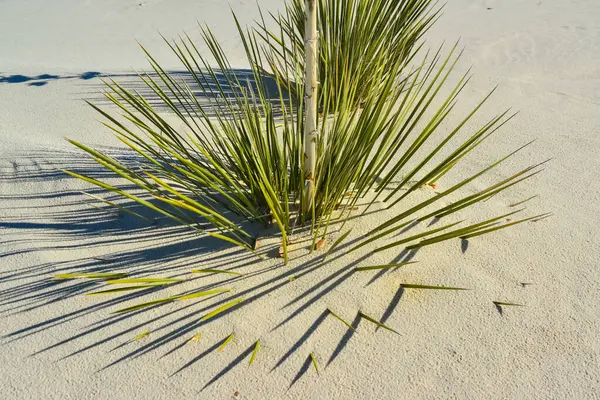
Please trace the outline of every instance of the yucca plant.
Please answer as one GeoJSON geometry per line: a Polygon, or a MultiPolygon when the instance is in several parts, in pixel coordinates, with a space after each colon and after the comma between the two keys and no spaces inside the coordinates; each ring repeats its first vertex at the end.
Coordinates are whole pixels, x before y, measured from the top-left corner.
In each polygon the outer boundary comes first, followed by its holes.
{"type": "MultiPolygon", "coordinates": [[[[271,235],[281,242],[280,254],[287,264],[292,233],[304,234],[310,239],[306,249],[320,252],[309,259],[317,266],[362,249],[362,255],[348,274],[382,273],[414,264],[410,257],[397,256],[393,261],[361,263],[371,255],[395,249],[402,255],[448,240],[467,240],[530,221],[545,219],[549,214],[510,219],[525,209],[514,209],[535,197],[511,204],[509,212],[498,212],[498,216],[477,218],[475,206],[539,174],[545,161],[519,169],[473,193],[470,185],[498,167],[531,143],[523,144],[475,172],[463,173],[464,160],[516,115],[505,110],[477,126],[473,120],[494,91],[484,96],[476,106],[453,124],[449,122],[461,93],[470,80],[470,72],[452,76],[461,54],[457,44],[448,50],[424,51],[418,40],[439,14],[428,0],[397,1],[377,0],[290,0],[284,16],[275,17],[280,34],[271,34],[264,21],[245,31],[235,19],[250,69],[234,70],[210,29],[201,27],[201,37],[210,54],[203,55],[188,35],[175,42],[165,41],[180,61],[186,72],[168,73],[143,46],[153,71],[139,76],[144,92],[129,89],[114,80],[106,81],[106,98],[120,110],[120,116],[93,105],[130,154],[121,160],[71,140],[101,166],[122,178],[129,188],[72,172],[67,173],[147,208],[197,232],[220,239],[262,257],[265,253],[258,247],[259,235],[271,235]],[[368,232],[352,232],[346,222],[388,209],[385,219],[368,232]],[[456,213],[469,214],[473,222],[434,223],[456,213]],[[404,233],[411,225],[431,220],[431,225],[419,233],[404,233]],[[337,238],[329,246],[327,240],[334,225],[337,238]],[[445,190],[419,190],[435,188],[441,179],[445,190]]],[[[231,312],[256,298],[247,291],[235,294],[235,280],[244,278],[240,272],[209,268],[191,270],[196,274],[220,274],[231,277],[227,287],[188,291],[114,310],[119,314],[132,315],[161,305],[218,297],[201,318],[135,352],[139,355],[177,335],[194,334],[185,343],[199,340],[198,328],[231,312]]],[[[59,279],[107,280],[105,289],[89,293],[94,296],[170,288],[180,283],[181,278],[131,277],[122,272],[60,274],[59,279]]],[[[318,322],[330,314],[353,334],[361,319],[389,332],[399,333],[385,322],[359,309],[352,324],[327,307],[318,322]]],[[[398,289],[446,293],[468,290],[464,287],[402,282],[398,289]]],[[[253,337],[252,346],[239,357],[250,356],[249,364],[260,362],[261,340],[253,337]]],[[[308,272],[295,270],[281,276],[288,283],[308,272]]],[[[212,349],[222,350],[237,336],[233,332],[212,349]]],[[[109,205],[131,213],[124,204],[103,200],[109,205]]],[[[308,358],[318,372],[317,360],[313,351],[308,358]]],[[[132,340],[137,341],[151,333],[146,331],[132,340]]],[[[497,306],[518,304],[494,302],[497,306]]]]}
{"type": "MultiPolygon", "coordinates": [[[[382,89],[384,84],[381,77],[403,71],[387,70],[388,64],[411,60],[418,51],[421,38],[439,17],[441,7],[436,6],[437,2],[432,0],[348,0],[344,1],[316,0],[319,55],[317,66],[320,83],[319,106],[322,111],[331,112],[343,97],[354,107],[360,107],[372,93],[382,89]],[[344,90],[349,86],[353,87],[352,91],[344,90]]],[[[296,81],[295,70],[304,70],[307,3],[303,0],[289,0],[283,13],[270,15],[276,23],[274,29],[263,19],[256,30],[268,46],[266,57],[270,69],[264,72],[275,71],[285,87],[298,94],[298,84],[302,85],[303,81],[296,81]]],[[[397,79],[406,78],[401,74],[393,76],[397,79]]]]}
{"type": "MultiPolygon", "coordinates": [[[[75,141],[71,141],[100,164],[131,183],[153,199],[73,172],[67,173],[136,202],[191,228],[254,252],[256,247],[254,224],[277,225],[281,236],[282,256],[287,264],[289,236],[295,229],[310,227],[313,249],[326,238],[331,222],[345,222],[361,203],[363,213],[378,201],[392,208],[425,185],[432,185],[459,165],[464,158],[514,116],[505,110],[453,145],[458,135],[491,95],[487,95],[460,123],[448,130],[439,128],[448,118],[469,78],[468,72],[449,85],[449,79],[459,57],[456,45],[443,57],[442,50],[422,55],[420,63],[413,63],[413,44],[420,34],[407,41],[406,49],[381,50],[384,55],[371,57],[376,64],[369,68],[369,79],[377,88],[365,91],[363,79],[346,74],[329,74],[330,63],[343,60],[349,65],[359,65],[365,55],[359,51],[330,58],[326,48],[319,53],[330,83],[323,85],[328,112],[319,118],[309,101],[296,101],[310,91],[313,102],[318,88],[306,78],[311,67],[301,62],[307,53],[302,45],[287,46],[285,40],[265,42],[260,28],[245,30],[237,23],[250,68],[242,77],[233,68],[210,30],[202,27],[202,37],[218,67],[212,67],[189,37],[168,44],[188,72],[185,80],[164,70],[145,48],[154,73],[139,76],[152,98],[129,90],[115,81],[108,81],[106,97],[121,110],[121,119],[93,105],[107,120],[106,124],[137,158],[118,160],[75,141]],[[297,65],[293,68],[276,69],[273,60],[282,55],[297,65]],[[283,85],[293,71],[292,82],[300,82],[293,91],[283,85]],[[308,145],[314,146],[311,160],[306,157],[308,145]],[[167,118],[157,104],[171,113],[167,118]]],[[[541,164],[532,165],[473,195],[457,196],[464,187],[514,155],[518,149],[471,176],[465,177],[452,187],[405,209],[400,206],[398,215],[361,238],[351,251],[388,237],[415,220],[447,216],[486,199],[537,174],[541,164]],[[454,202],[434,209],[438,201],[452,195],[454,202]]],[[[348,38],[338,36],[348,30],[361,37],[356,46],[380,48],[385,42],[371,43],[371,31],[385,26],[390,13],[368,13],[362,1],[319,1],[320,26],[339,30],[338,34],[322,34],[328,46],[348,38]],[[361,20],[363,12],[369,14],[368,20],[361,20]]],[[[468,238],[541,217],[537,216],[498,226],[504,215],[414,243],[417,239],[451,228],[454,224],[380,247],[384,249],[405,244],[414,248],[453,238],[468,238]]],[[[398,2],[403,6],[393,7],[391,2],[377,1],[376,8],[413,15],[420,33],[431,23],[433,16],[420,17],[430,1],[398,2]]],[[[293,0],[287,10],[314,11],[293,0]]],[[[284,37],[289,27],[285,19],[278,19],[284,37]]],[[[346,233],[329,250],[330,254],[348,234],[346,233]]]]}

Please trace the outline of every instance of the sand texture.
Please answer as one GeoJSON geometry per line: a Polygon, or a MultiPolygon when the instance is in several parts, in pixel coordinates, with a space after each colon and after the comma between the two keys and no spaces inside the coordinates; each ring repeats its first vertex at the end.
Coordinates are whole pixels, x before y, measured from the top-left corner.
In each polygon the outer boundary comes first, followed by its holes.
{"type": "MultiPolygon", "coordinates": [[[[538,141],[490,175],[466,188],[472,193],[530,163],[554,157],[541,175],[478,206],[481,215],[497,215],[511,204],[537,194],[527,205],[530,213],[554,212],[554,217],[474,239],[465,250],[456,240],[423,249],[415,258],[419,262],[385,274],[352,272],[352,267],[391,261],[393,251],[364,261],[360,252],[307,272],[301,249],[287,268],[275,257],[263,261],[209,238],[198,237],[168,223],[151,226],[132,217],[89,206],[81,190],[101,191],[59,172],[58,167],[113,179],[64,140],[65,136],[119,155],[123,149],[83,99],[111,108],[101,94],[103,77],[136,85],[135,71],[149,68],[135,40],[142,42],[170,71],[182,69],[156,31],[171,39],[184,31],[198,39],[197,21],[204,22],[216,33],[234,68],[245,68],[245,57],[229,9],[231,5],[245,25],[259,17],[255,0],[187,0],[1,0],[0,5],[0,316],[0,397],[4,399],[348,399],[600,399],[600,179],[600,2],[596,0],[451,0],[442,18],[427,36],[429,48],[460,39],[466,49],[457,70],[474,67],[474,77],[456,106],[455,123],[497,84],[501,86],[467,131],[509,107],[522,112],[465,162],[462,174],[472,173],[533,138],[538,141]],[[87,281],[53,282],[53,274],[95,269],[104,266],[114,270],[193,279],[146,297],[84,297],[95,285],[87,281]],[[196,289],[218,287],[230,287],[247,299],[247,305],[209,324],[197,325],[199,318],[232,295],[162,306],[132,316],[112,315],[115,309],[196,289]],[[355,334],[324,311],[329,307],[351,323],[358,310],[382,320],[399,334],[380,329],[362,318],[355,334]],[[467,287],[467,292],[400,290],[401,282],[467,287]],[[244,279],[234,276],[191,276],[194,268],[229,268],[245,273],[244,279]],[[520,302],[527,307],[505,307],[501,314],[492,301],[520,302]],[[262,343],[253,366],[247,366],[256,340],[262,343]],[[221,353],[215,350],[232,331],[236,336],[221,353]],[[319,363],[319,377],[309,361],[311,352],[319,363]],[[130,340],[146,330],[151,334],[137,341],[130,340]],[[187,343],[198,332],[201,340],[187,343]]],[[[356,237],[393,214],[380,213],[351,222],[356,237]]],[[[260,0],[261,8],[276,11],[282,1],[260,0]]],[[[447,187],[460,176],[439,183],[447,187]]]]}

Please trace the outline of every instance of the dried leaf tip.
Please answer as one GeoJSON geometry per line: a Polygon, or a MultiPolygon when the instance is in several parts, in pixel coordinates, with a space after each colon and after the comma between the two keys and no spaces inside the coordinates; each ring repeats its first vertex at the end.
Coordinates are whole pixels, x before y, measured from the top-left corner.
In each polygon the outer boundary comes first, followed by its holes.
{"type": "Polygon", "coordinates": [[[523,307],[526,305],[511,302],[493,301],[493,302],[497,307],[510,306],[514,306],[523,307]]]}
{"type": "Polygon", "coordinates": [[[132,341],[136,341],[141,339],[149,335],[150,333],[149,329],[148,331],[145,331],[139,334],[132,339],[132,341]]]}
{"type": "Polygon", "coordinates": [[[201,333],[198,333],[192,337],[188,342],[189,343],[190,343],[194,342],[199,341],[200,337],[201,337],[201,333]]]}
{"type": "Polygon", "coordinates": [[[256,343],[249,362],[249,366],[251,366],[254,362],[259,349],[261,345],[261,343],[259,339],[256,343]]]}
{"type": "Polygon", "coordinates": [[[325,247],[327,240],[325,239],[321,239],[317,242],[316,247],[316,249],[319,250],[325,247]]]}
{"type": "Polygon", "coordinates": [[[231,333],[225,340],[221,346],[219,347],[217,351],[220,352],[234,339],[235,335],[235,333],[231,333]]]}
{"type": "Polygon", "coordinates": [[[318,365],[316,359],[316,358],[313,352],[310,353],[310,359],[311,357],[312,364],[316,371],[318,375],[320,375],[318,365]]]}

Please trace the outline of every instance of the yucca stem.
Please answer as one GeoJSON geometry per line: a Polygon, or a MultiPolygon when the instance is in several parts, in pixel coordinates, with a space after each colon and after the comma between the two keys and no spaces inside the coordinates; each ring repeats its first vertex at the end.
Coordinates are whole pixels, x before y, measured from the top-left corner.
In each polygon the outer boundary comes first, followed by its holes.
{"type": "Polygon", "coordinates": [[[306,15],[305,34],[305,105],[306,109],[304,129],[304,157],[305,193],[304,212],[307,213],[311,210],[314,196],[318,133],[317,127],[318,107],[318,44],[317,17],[317,9],[316,0],[305,0],[306,15]]]}

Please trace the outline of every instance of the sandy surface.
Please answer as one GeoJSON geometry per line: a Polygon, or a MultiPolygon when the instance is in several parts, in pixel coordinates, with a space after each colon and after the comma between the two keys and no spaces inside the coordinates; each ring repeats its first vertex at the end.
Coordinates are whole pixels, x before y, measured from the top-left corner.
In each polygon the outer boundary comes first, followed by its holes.
{"type": "MultiPolygon", "coordinates": [[[[101,76],[114,75],[128,81],[133,70],[147,67],[134,39],[143,42],[169,68],[179,67],[155,31],[171,38],[185,30],[197,36],[196,20],[206,21],[219,37],[234,66],[245,66],[227,3],[219,0],[124,0],[86,1],[2,0],[0,4],[0,334],[0,394],[4,399],[233,399],[377,399],[452,398],[513,399],[527,398],[578,399],[598,398],[600,391],[600,275],[597,270],[600,257],[600,157],[600,3],[596,0],[454,0],[448,3],[444,16],[429,36],[431,46],[461,38],[467,49],[459,67],[475,66],[475,76],[459,108],[457,118],[494,85],[501,84],[498,92],[479,117],[479,123],[507,106],[522,110],[520,115],[464,166],[470,172],[535,137],[538,141],[488,180],[531,162],[556,157],[544,173],[529,184],[495,197],[481,207],[483,212],[497,212],[513,202],[539,193],[539,198],[527,204],[532,212],[554,211],[554,218],[474,240],[464,255],[456,241],[440,244],[418,253],[418,263],[371,281],[374,274],[348,274],[355,257],[337,259],[326,267],[302,275],[300,256],[286,270],[275,259],[263,262],[204,238],[198,239],[171,226],[149,228],[137,220],[89,207],[77,191],[89,187],[56,171],[60,165],[97,176],[104,174],[63,141],[64,136],[105,148],[118,145],[81,98],[100,102],[101,76]],[[249,304],[211,324],[196,326],[197,320],[227,295],[182,305],[168,305],[126,318],[113,317],[111,311],[141,300],[82,296],[92,288],[83,281],[54,284],[48,280],[55,273],[103,267],[155,275],[189,277],[192,267],[230,267],[249,274],[245,279],[214,277],[196,279],[143,298],[153,299],[219,283],[244,294],[249,304]],[[399,335],[378,329],[362,319],[354,336],[338,321],[321,313],[329,306],[351,322],[358,309],[386,321],[399,335]],[[398,284],[408,281],[467,287],[475,290],[461,293],[398,291],[398,284]],[[505,309],[502,316],[493,305],[494,299],[525,303],[527,307],[505,309]],[[259,338],[263,345],[253,366],[248,368],[249,350],[259,338]],[[232,331],[237,337],[224,351],[213,350],[232,331]],[[321,369],[320,377],[305,361],[313,351],[321,369]],[[147,329],[152,334],[136,342],[127,342],[147,329]],[[184,344],[198,331],[203,335],[198,343],[184,344]]],[[[255,1],[231,0],[244,24],[257,17],[255,1]]],[[[369,217],[356,226],[358,231],[378,224],[369,217]]],[[[262,7],[275,10],[280,1],[259,1],[262,7]]],[[[468,189],[485,188],[485,179],[468,189]]],[[[369,262],[388,261],[392,253],[369,262]]]]}

